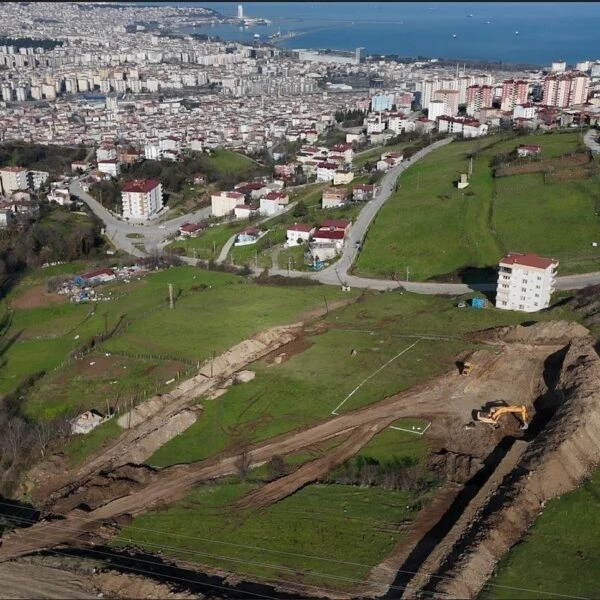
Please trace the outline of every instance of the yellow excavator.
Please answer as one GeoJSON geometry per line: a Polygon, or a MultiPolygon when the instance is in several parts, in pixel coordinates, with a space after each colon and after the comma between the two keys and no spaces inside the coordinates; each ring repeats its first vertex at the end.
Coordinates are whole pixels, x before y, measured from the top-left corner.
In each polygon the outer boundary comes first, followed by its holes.
{"type": "Polygon", "coordinates": [[[500,426],[498,422],[501,417],[506,414],[514,414],[518,416],[522,423],[520,427],[521,430],[526,430],[529,426],[529,417],[527,409],[524,405],[519,406],[513,405],[509,405],[505,406],[499,406],[491,408],[488,412],[481,411],[477,411],[477,420],[486,423],[490,424],[496,428],[500,426]]]}

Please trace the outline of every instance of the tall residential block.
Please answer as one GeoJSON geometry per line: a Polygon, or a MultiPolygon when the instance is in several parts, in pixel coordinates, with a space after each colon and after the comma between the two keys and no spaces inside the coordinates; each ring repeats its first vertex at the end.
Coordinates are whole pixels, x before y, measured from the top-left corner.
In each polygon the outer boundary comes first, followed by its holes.
{"type": "Polygon", "coordinates": [[[555,287],[557,269],[559,261],[553,258],[544,258],[532,253],[523,254],[515,252],[510,252],[499,261],[499,270],[496,300],[496,308],[529,312],[536,312],[549,306],[551,297],[555,287]]]}

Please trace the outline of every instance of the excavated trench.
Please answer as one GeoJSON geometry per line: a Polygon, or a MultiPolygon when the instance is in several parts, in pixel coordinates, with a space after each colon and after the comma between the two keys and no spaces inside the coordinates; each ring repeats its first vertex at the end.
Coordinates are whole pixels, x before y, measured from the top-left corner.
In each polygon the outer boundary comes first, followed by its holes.
{"type": "MultiPolygon", "coordinates": [[[[546,391],[534,401],[535,414],[529,423],[529,427],[518,436],[510,435],[504,436],[484,460],[481,467],[462,487],[451,504],[431,529],[427,531],[420,541],[410,553],[398,571],[391,588],[383,597],[387,599],[398,598],[397,588],[405,589],[400,597],[413,597],[420,592],[426,592],[428,596],[435,591],[437,581],[445,577],[455,563],[463,554],[469,543],[469,535],[462,534],[458,541],[452,545],[435,571],[429,571],[432,554],[444,541],[461,519],[471,504],[490,481],[499,467],[509,454],[519,439],[524,447],[515,449],[515,458],[517,462],[525,450],[525,446],[542,434],[549,421],[553,418],[563,398],[562,392],[556,389],[569,345],[564,348],[553,353],[545,360],[542,378],[546,391]],[[414,585],[419,576],[430,582],[426,585],[414,585]],[[428,567],[427,573],[421,573],[428,567]]],[[[485,518],[500,508],[504,500],[501,496],[496,496],[484,508],[481,517],[485,518]]],[[[501,485],[505,479],[522,476],[522,469],[517,463],[508,467],[510,472],[497,483],[501,485]]]]}
{"type": "MultiPolygon", "coordinates": [[[[282,587],[248,581],[239,576],[211,574],[206,571],[201,572],[171,564],[153,554],[120,550],[112,547],[95,545],[94,549],[72,548],[61,549],[59,553],[69,557],[97,561],[104,556],[109,556],[105,560],[110,566],[111,570],[124,574],[140,574],[157,582],[166,584],[176,591],[184,591],[199,595],[208,599],[253,600],[260,598],[267,598],[281,600],[326,600],[332,596],[304,595],[298,591],[291,592],[283,590],[282,587]]],[[[51,556],[50,552],[41,552],[41,556],[51,556]]],[[[284,587],[293,589],[293,583],[284,587]]]]}

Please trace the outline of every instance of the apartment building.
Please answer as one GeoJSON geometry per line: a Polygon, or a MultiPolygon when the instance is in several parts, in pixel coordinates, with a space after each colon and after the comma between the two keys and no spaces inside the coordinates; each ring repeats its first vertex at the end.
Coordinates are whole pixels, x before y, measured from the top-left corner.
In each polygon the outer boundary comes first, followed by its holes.
{"type": "Polygon", "coordinates": [[[493,87],[485,85],[474,85],[467,88],[466,107],[466,111],[469,116],[473,116],[477,113],[484,109],[492,108],[493,98],[493,87]]]}
{"type": "Polygon", "coordinates": [[[576,72],[568,72],[563,74],[550,76],[546,78],[544,82],[543,99],[543,105],[565,108],[575,105],[584,104],[587,100],[589,89],[589,83],[590,79],[587,74],[576,72]]]}
{"type": "Polygon", "coordinates": [[[510,252],[500,260],[496,302],[496,308],[529,312],[536,312],[549,306],[556,280],[556,274],[559,261],[553,258],[544,258],[532,253],[525,254],[514,252],[510,252]]]}
{"type": "Polygon", "coordinates": [[[27,169],[17,166],[7,166],[0,169],[0,177],[2,184],[2,192],[7,195],[12,193],[14,191],[28,189],[28,184],[27,169]]]}
{"type": "Polygon", "coordinates": [[[501,111],[506,112],[512,112],[515,105],[521,105],[526,103],[529,91],[529,85],[527,81],[520,80],[516,81],[511,79],[512,80],[505,80],[502,85],[501,100],[501,111]]]}
{"type": "Polygon", "coordinates": [[[433,101],[441,101],[443,104],[443,116],[455,116],[458,114],[459,96],[458,90],[450,89],[439,89],[433,92],[433,101]]]}
{"type": "Polygon", "coordinates": [[[159,180],[153,179],[147,179],[143,180],[133,180],[126,183],[122,189],[122,195],[123,217],[131,219],[148,219],[154,216],[162,209],[163,205],[162,185],[159,180]]]}

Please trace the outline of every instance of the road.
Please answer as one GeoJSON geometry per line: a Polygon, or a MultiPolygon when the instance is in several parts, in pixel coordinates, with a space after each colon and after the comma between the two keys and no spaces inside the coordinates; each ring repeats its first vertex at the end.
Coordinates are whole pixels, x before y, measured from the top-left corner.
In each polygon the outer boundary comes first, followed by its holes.
{"type": "MultiPolygon", "coordinates": [[[[272,268],[269,274],[293,277],[307,277],[329,285],[338,285],[342,284],[361,289],[388,290],[401,287],[413,293],[436,295],[458,295],[474,291],[493,291],[496,285],[487,283],[473,284],[431,283],[361,278],[348,273],[359,252],[356,242],[363,243],[369,228],[377,213],[394,191],[397,179],[406,169],[431,152],[451,142],[452,138],[446,138],[419,151],[408,160],[390,170],[380,182],[380,190],[375,199],[369,202],[359,215],[352,229],[351,238],[345,246],[341,257],[337,263],[317,273],[310,273],[272,268]]],[[[174,233],[184,223],[204,218],[210,214],[210,208],[205,208],[195,212],[160,224],[150,221],[140,224],[133,224],[122,221],[103,207],[91,196],[82,189],[78,180],[73,180],[70,187],[71,193],[83,200],[94,213],[105,223],[106,233],[116,247],[138,257],[146,256],[148,252],[160,249],[166,238],[174,233]],[[136,239],[126,237],[132,234],[138,234],[144,236],[136,239]],[[147,252],[135,247],[134,242],[143,246],[147,252]]],[[[600,272],[586,274],[557,277],[556,289],[561,290],[579,289],[600,283],[600,272]]],[[[600,145],[595,139],[597,132],[591,129],[584,137],[585,144],[595,153],[600,152],[600,145]]],[[[220,253],[217,262],[224,262],[236,236],[232,236],[220,253]]],[[[189,257],[182,257],[183,261],[189,264],[196,264],[196,260],[189,257]]]]}
{"type": "Polygon", "coordinates": [[[176,232],[180,226],[188,222],[200,220],[209,216],[211,208],[207,207],[191,213],[160,223],[153,221],[147,221],[139,223],[130,223],[116,216],[105,208],[81,187],[80,179],[74,179],[71,183],[69,189],[71,194],[82,200],[98,218],[102,220],[105,226],[106,235],[117,248],[125,251],[137,257],[143,257],[159,248],[160,244],[170,235],[176,232]],[[136,247],[133,243],[141,245],[145,248],[146,252],[136,247]],[[127,235],[134,236],[138,235],[143,237],[127,237],[127,235]]]}

